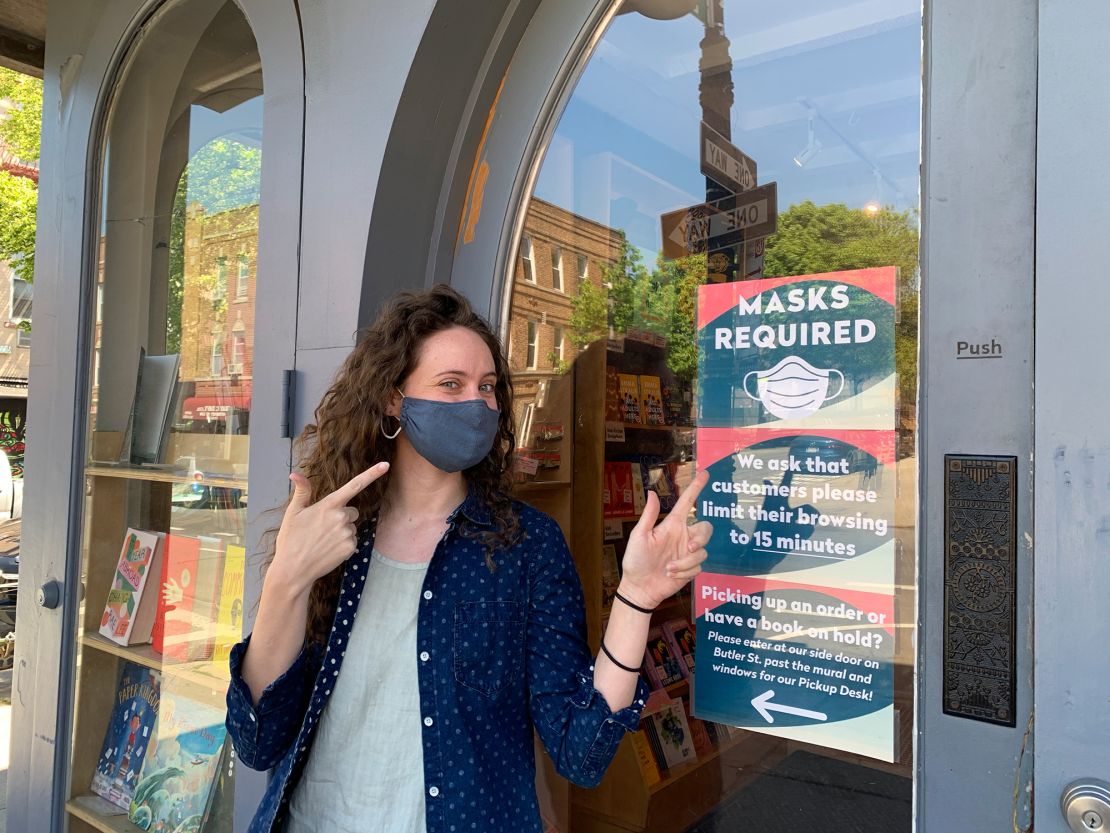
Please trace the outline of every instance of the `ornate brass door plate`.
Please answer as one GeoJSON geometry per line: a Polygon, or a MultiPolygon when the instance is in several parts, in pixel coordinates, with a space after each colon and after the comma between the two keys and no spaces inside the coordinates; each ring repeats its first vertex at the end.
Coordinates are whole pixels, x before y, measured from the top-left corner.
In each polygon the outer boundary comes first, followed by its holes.
{"type": "Polygon", "coordinates": [[[945,455],[945,554],[944,713],[1014,727],[1016,706],[1016,457],[945,455]]]}

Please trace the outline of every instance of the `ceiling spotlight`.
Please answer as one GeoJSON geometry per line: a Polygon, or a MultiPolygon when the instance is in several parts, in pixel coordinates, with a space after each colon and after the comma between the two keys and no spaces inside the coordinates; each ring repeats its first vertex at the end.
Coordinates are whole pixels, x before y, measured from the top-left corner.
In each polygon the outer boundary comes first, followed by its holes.
{"type": "Polygon", "coordinates": [[[797,154],[793,158],[794,163],[799,167],[804,167],[819,153],[822,148],[820,140],[816,138],[814,128],[814,121],[811,115],[808,122],[807,141],[806,146],[797,154]]]}

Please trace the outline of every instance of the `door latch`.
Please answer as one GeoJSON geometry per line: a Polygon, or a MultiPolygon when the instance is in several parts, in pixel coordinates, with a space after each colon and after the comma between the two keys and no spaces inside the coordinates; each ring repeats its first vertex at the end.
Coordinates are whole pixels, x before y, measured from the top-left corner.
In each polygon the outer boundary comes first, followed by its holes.
{"type": "Polygon", "coordinates": [[[1110,784],[1096,779],[1081,779],[1070,784],[1066,787],[1061,799],[1061,809],[1071,830],[1075,833],[1110,833],[1110,784]]]}
{"type": "Polygon", "coordinates": [[[61,601],[62,584],[54,580],[50,580],[42,585],[37,592],[36,598],[38,605],[46,609],[54,609],[58,607],[61,601]]]}

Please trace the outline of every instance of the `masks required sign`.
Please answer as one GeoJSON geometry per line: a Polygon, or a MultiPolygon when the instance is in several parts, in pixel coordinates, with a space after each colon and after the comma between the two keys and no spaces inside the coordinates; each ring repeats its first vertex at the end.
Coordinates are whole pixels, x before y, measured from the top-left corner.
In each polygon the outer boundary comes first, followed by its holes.
{"type": "Polygon", "coordinates": [[[694,709],[698,717],[891,761],[896,753],[893,689],[896,542],[893,531],[896,479],[894,336],[895,268],[883,268],[699,287],[698,312],[699,376],[697,464],[711,475],[699,498],[698,517],[714,525],[708,559],[694,586],[698,660],[694,709]]]}

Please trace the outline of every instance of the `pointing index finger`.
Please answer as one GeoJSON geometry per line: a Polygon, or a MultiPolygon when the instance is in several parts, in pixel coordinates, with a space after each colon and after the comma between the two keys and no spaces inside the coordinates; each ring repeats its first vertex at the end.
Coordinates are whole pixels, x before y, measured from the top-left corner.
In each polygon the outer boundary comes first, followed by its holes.
{"type": "Polygon", "coordinates": [[[674,513],[682,517],[686,516],[694,506],[702,488],[705,486],[708,480],[708,471],[703,469],[697,472],[696,476],[681,494],[675,503],[674,513]]]}
{"type": "Polygon", "coordinates": [[[355,476],[322,500],[344,506],[360,492],[388,471],[390,463],[383,461],[374,465],[355,476]]]}

